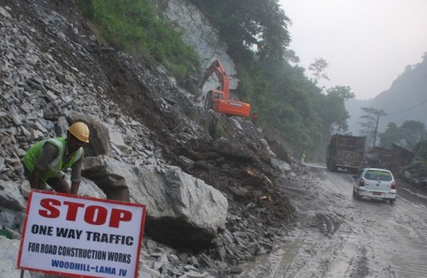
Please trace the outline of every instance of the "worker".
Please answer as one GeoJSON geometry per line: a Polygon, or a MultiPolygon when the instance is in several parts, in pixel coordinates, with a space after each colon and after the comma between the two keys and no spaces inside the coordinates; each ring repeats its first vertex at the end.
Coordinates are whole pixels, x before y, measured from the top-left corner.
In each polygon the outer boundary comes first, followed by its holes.
{"type": "Polygon", "coordinates": [[[258,121],[259,118],[258,117],[256,113],[253,113],[251,117],[251,120],[254,125],[256,125],[258,121]]]}
{"type": "Polygon", "coordinates": [[[56,191],[64,193],[77,195],[80,186],[82,162],[84,155],[83,146],[89,142],[89,128],[84,122],[76,122],[68,128],[67,137],[60,137],[45,139],[36,143],[28,150],[23,159],[25,177],[29,180],[32,189],[47,190],[47,184],[56,191]],[[71,167],[71,188],[68,184],[62,171],[71,167]]]}
{"type": "Polygon", "coordinates": [[[304,163],[305,161],[306,151],[303,151],[301,159],[301,163],[304,163]]]}

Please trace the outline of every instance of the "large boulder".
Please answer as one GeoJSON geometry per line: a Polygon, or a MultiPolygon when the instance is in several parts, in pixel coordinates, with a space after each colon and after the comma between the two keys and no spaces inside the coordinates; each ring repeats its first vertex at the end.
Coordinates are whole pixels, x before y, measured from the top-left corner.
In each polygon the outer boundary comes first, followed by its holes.
{"type": "Polygon", "coordinates": [[[147,221],[146,232],[155,239],[174,246],[187,249],[199,249],[204,248],[210,244],[212,239],[217,235],[220,230],[225,228],[225,224],[228,207],[228,203],[226,198],[222,193],[211,186],[206,184],[204,181],[182,172],[180,168],[171,166],[162,167],[150,166],[139,168],[137,174],[142,182],[136,187],[131,189],[131,196],[138,202],[146,203],[148,216],[147,221]]]}
{"type": "Polygon", "coordinates": [[[106,156],[98,156],[85,159],[83,174],[94,181],[107,195],[111,199],[134,202],[146,205],[147,209],[147,215],[145,233],[154,239],[172,246],[188,249],[200,249],[208,246],[219,231],[225,228],[228,206],[227,199],[222,193],[203,181],[181,171],[180,167],[170,166],[149,165],[138,167],[126,164],[106,156]]]}

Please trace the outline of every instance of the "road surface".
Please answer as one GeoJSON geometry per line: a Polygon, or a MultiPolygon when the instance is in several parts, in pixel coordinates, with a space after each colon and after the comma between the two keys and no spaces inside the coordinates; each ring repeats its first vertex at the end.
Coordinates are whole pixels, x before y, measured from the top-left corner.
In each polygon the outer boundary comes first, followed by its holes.
{"type": "Polygon", "coordinates": [[[305,178],[291,185],[286,185],[283,189],[288,195],[297,210],[297,224],[288,230],[285,237],[279,239],[274,251],[255,262],[245,265],[243,274],[238,277],[263,278],[342,278],[346,277],[357,278],[392,278],[396,277],[409,278],[427,278],[427,197],[413,192],[410,187],[398,186],[398,196],[394,206],[387,202],[352,199],[352,174],[327,172],[323,167],[313,166],[305,178]]]}

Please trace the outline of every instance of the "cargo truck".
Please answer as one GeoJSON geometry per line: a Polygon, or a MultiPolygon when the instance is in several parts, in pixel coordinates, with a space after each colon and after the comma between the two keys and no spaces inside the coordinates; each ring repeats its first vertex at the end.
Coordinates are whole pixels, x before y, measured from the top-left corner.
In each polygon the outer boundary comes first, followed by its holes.
{"type": "Polygon", "coordinates": [[[331,136],[329,144],[327,147],[326,158],[326,165],[328,170],[332,171],[336,171],[339,169],[346,170],[350,172],[355,173],[363,166],[365,157],[365,146],[366,138],[363,136],[355,136],[347,135],[335,134],[331,136]]]}

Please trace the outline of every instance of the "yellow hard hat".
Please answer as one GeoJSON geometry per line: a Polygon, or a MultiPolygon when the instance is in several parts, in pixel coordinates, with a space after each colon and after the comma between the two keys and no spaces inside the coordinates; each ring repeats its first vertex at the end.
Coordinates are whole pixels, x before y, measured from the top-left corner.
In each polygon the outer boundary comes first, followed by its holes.
{"type": "Polygon", "coordinates": [[[81,122],[75,122],[69,127],[68,131],[75,137],[79,140],[86,143],[89,143],[89,129],[87,125],[85,123],[81,122]]]}

